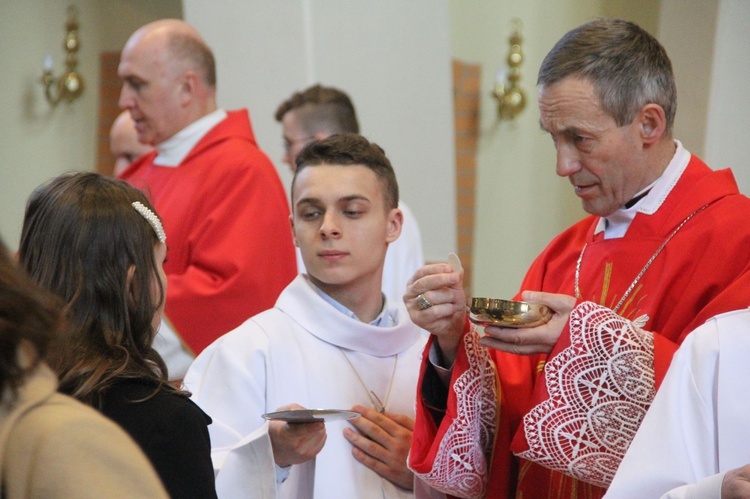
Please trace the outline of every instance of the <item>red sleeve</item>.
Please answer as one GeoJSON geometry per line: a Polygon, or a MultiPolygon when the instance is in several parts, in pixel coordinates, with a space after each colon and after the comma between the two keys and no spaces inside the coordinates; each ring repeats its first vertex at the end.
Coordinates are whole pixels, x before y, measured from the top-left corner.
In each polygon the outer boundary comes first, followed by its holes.
{"type": "Polygon", "coordinates": [[[495,435],[498,407],[496,373],[485,348],[478,346],[476,333],[467,322],[453,368],[445,415],[437,426],[422,393],[426,372],[429,367],[429,350],[433,342],[427,342],[418,386],[420,391],[417,397],[417,412],[411,450],[409,454],[409,465],[418,478],[434,489],[445,493],[467,498],[483,498],[487,496],[489,469],[495,435]]]}

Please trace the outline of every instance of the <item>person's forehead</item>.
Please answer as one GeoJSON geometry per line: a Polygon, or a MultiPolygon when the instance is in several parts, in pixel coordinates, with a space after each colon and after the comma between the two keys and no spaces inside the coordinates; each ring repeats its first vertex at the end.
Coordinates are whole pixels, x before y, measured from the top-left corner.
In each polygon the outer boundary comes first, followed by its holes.
{"type": "Polygon", "coordinates": [[[538,101],[540,112],[540,127],[544,130],[551,132],[569,128],[586,128],[586,123],[609,121],[611,117],[604,110],[592,84],[584,80],[574,79],[567,79],[554,84],[541,87],[539,92],[538,101]]]}
{"type": "Polygon", "coordinates": [[[169,60],[168,54],[169,48],[163,36],[143,35],[135,35],[128,41],[121,54],[121,60],[117,70],[120,77],[124,77],[133,74],[137,76],[160,72],[164,70],[169,60]]]}
{"type": "Polygon", "coordinates": [[[283,115],[281,123],[284,133],[295,133],[300,131],[301,125],[298,119],[297,111],[294,109],[288,111],[283,115]]]}
{"type": "Polygon", "coordinates": [[[382,186],[374,171],[362,164],[346,165],[324,164],[322,165],[305,167],[295,176],[295,203],[301,199],[310,196],[317,197],[347,197],[359,193],[368,198],[382,191],[382,186]]]}

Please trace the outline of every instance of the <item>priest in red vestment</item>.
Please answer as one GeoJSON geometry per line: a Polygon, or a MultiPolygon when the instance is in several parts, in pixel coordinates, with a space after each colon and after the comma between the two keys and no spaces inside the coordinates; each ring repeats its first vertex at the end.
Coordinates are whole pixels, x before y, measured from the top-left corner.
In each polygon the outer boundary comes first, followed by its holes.
{"type": "Polygon", "coordinates": [[[422,365],[410,467],[436,491],[459,497],[521,498],[602,497],[655,393],[677,347],[691,330],[719,313],[746,307],[750,290],[750,199],[740,194],[730,170],[712,171],[671,136],[676,104],[674,78],[669,58],[659,42],[635,24],[619,20],[597,20],[570,31],[558,42],[544,60],[538,78],[541,127],[551,135],[557,152],[557,174],[569,179],[589,216],[557,236],[532,264],[516,298],[548,305],[555,313],[547,324],[525,329],[487,327],[483,339],[467,320],[461,271],[445,264],[427,265],[414,275],[404,298],[414,322],[432,333],[422,365]]]}
{"type": "Polygon", "coordinates": [[[250,317],[273,306],[279,294],[296,277],[296,262],[289,221],[289,208],[283,186],[273,165],[257,145],[246,110],[230,111],[216,108],[215,63],[211,51],[194,28],[180,20],[160,20],[142,27],[133,34],[124,47],[118,72],[123,82],[119,105],[129,111],[134,121],[140,142],[155,145],[155,151],[139,159],[121,174],[122,178],[145,191],[161,215],[168,238],[169,253],[164,268],[168,278],[165,314],[188,356],[196,355],[221,335],[233,329],[250,317]]]}

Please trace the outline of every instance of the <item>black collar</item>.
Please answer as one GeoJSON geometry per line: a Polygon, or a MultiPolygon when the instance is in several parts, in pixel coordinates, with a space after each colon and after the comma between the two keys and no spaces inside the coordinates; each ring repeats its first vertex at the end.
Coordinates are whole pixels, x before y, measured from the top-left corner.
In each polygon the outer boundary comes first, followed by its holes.
{"type": "Polygon", "coordinates": [[[624,206],[625,209],[629,209],[633,207],[634,206],[649,193],[651,189],[649,189],[644,192],[634,197],[627,202],[624,206]]]}

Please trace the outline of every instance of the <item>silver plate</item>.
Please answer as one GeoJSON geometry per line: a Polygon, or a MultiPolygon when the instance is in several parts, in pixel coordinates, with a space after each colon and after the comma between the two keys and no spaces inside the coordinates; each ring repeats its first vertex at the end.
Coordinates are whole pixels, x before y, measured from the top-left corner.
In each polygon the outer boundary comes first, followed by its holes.
{"type": "Polygon", "coordinates": [[[300,409],[298,410],[288,410],[263,414],[262,417],[267,420],[279,420],[291,423],[304,423],[327,422],[353,419],[361,415],[354,411],[330,409],[300,409]]]}

